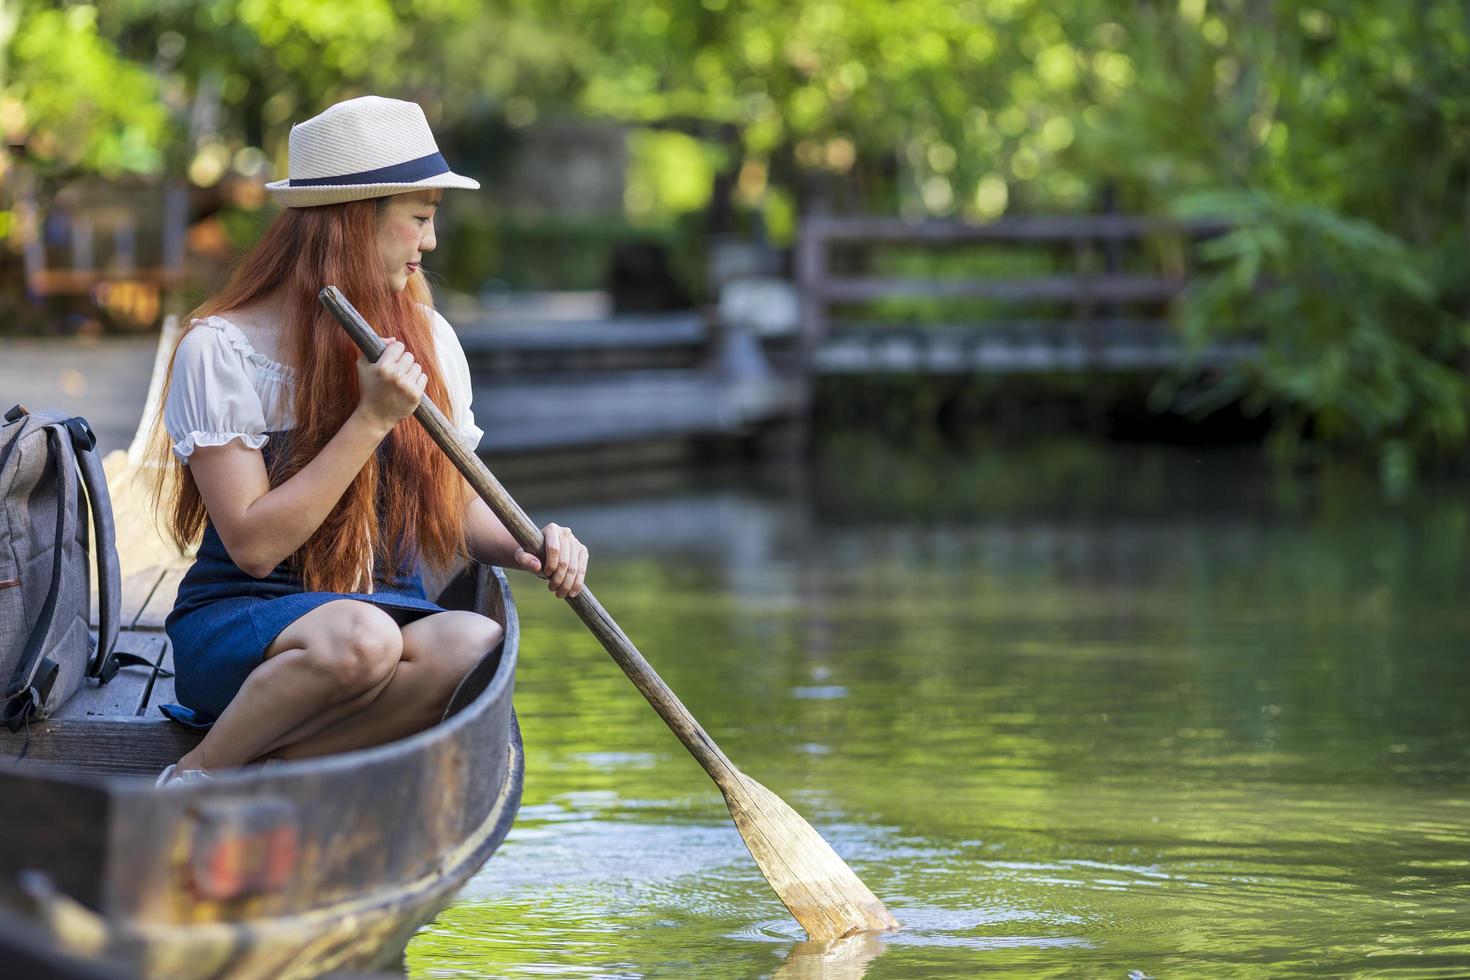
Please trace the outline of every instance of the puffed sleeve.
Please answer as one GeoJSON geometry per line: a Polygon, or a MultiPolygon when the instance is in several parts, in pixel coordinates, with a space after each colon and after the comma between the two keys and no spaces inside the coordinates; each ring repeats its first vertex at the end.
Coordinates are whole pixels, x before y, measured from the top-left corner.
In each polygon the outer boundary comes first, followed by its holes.
{"type": "Polygon", "coordinates": [[[256,390],[244,355],[221,330],[202,322],[185,333],[175,355],[164,413],[164,422],[176,455],[186,465],[194,450],[201,446],[219,446],[237,438],[248,448],[259,449],[268,441],[266,421],[260,396],[256,390]]]}
{"type": "Polygon", "coordinates": [[[435,310],[427,309],[434,331],[435,351],[451,402],[450,418],[463,445],[472,451],[477,448],[483,436],[483,430],[476,425],[471,405],[472,388],[467,359],[457,335],[446,319],[435,310]]]}

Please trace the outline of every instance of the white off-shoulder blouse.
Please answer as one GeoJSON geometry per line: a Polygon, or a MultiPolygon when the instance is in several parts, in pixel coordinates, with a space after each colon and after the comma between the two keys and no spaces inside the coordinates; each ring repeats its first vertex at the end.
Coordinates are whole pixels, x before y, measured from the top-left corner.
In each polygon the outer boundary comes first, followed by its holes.
{"type": "MultiPolygon", "coordinates": [[[[164,410],[164,422],[176,455],[184,465],[197,447],[223,445],[236,438],[252,450],[267,444],[269,432],[293,428],[292,407],[296,371],[259,353],[237,326],[218,315],[200,319],[182,338],[175,357],[169,391],[164,410]]],[[[452,404],[445,410],[464,445],[473,451],[484,434],[476,425],[471,408],[471,381],[464,351],[451,325],[436,311],[426,308],[432,322],[435,353],[452,404]]]]}

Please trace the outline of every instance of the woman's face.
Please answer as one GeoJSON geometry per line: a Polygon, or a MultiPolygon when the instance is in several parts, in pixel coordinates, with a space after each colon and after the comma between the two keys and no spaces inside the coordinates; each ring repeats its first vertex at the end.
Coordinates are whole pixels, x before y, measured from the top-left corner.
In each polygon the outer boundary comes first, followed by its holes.
{"type": "Polygon", "coordinates": [[[398,293],[405,288],[410,276],[418,271],[424,253],[432,251],[436,245],[433,221],[443,190],[429,190],[386,197],[377,214],[377,243],[390,289],[398,293]]]}

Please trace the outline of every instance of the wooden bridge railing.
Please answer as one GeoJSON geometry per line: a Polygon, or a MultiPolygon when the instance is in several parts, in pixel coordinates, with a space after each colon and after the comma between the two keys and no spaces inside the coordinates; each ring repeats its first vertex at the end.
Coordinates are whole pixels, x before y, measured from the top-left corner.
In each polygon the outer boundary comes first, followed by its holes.
{"type": "MultiPolygon", "coordinates": [[[[1193,242],[1227,230],[1222,222],[1182,222],[1135,216],[1106,214],[1085,216],[1013,217],[986,224],[935,221],[911,223],[899,219],[816,215],[802,221],[797,241],[796,274],[802,303],[803,345],[809,358],[832,334],[831,305],[860,304],[901,297],[948,300],[975,299],[1010,305],[1043,303],[1053,306],[1051,318],[1039,321],[1010,316],[964,326],[984,329],[988,345],[1008,334],[1026,339],[1026,329],[1065,327],[1070,338],[1095,347],[1106,344],[1108,333],[1116,327],[1135,347],[1141,332],[1168,332],[1167,307],[1188,285],[1193,242]],[[836,246],[860,247],[868,251],[901,247],[928,251],[978,246],[1045,249],[1052,253],[1051,263],[1065,270],[1020,278],[910,278],[885,275],[843,275],[833,271],[831,257],[836,246]],[[1156,259],[1144,270],[1128,255],[1148,243],[1168,243],[1169,263],[1156,259]],[[1070,316],[1057,318],[1054,307],[1064,303],[1070,316]],[[1129,317],[1119,314],[1123,307],[1136,308],[1129,317]],[[1071,257],[1058,261],[1054,254],[1060,250],[1071,257]]],[[[910,326],[908,334],[922,333],[926,328],[910,326]]]]}
{"type": "Polygon", "coordinates": [[[27,290],[33,298],[62,297],[88,297],[99,307],[137,327],[153,325],[161,312],[163,292],[184,282],[188,193],[181,183],[129,188],[78,186],[74,194],[59,194],[44,211],[28,192],[16,202],[27,290]]]}

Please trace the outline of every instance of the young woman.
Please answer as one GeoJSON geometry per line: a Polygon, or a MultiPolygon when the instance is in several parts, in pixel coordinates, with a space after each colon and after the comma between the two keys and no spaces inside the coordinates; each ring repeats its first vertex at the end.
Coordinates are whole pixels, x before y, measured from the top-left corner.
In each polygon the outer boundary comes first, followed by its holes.
{"type": "Polygon", "coordinates": [[[173,646],[178,701],[164,710],[181,723],[210,727],[204,739],[158,780],[207,778],[207,772],[266,758],[299,758],[377,744],[423,729],[439,719],[457,683],[502,637],[502,625],[472,612],[443,610],[425,597],[422,569],[450,569],[466,557],[539,574],[560,598],[581,591],[589,554],[568,528],[548,523],[544,556],[525,553],[410,415],[424,393],[446,410],[467,446],[478,444],[465,357],[452,328],[434,309],[419,263],[435,246],[434,213],[445,188],[477,188],[479,183],[450,172],[417,104],[366,96],[338,104],[291,130],[289,178],[267,186],[286,208],[241,262],[228,285],[193,313],[174,353],[162,411],[158,497],[177,543],[201,542],[165,626],[173,646]],[[325,284],[336,284],[388,342],[381,360],[369,365],[316,298],[325,284]]]}

